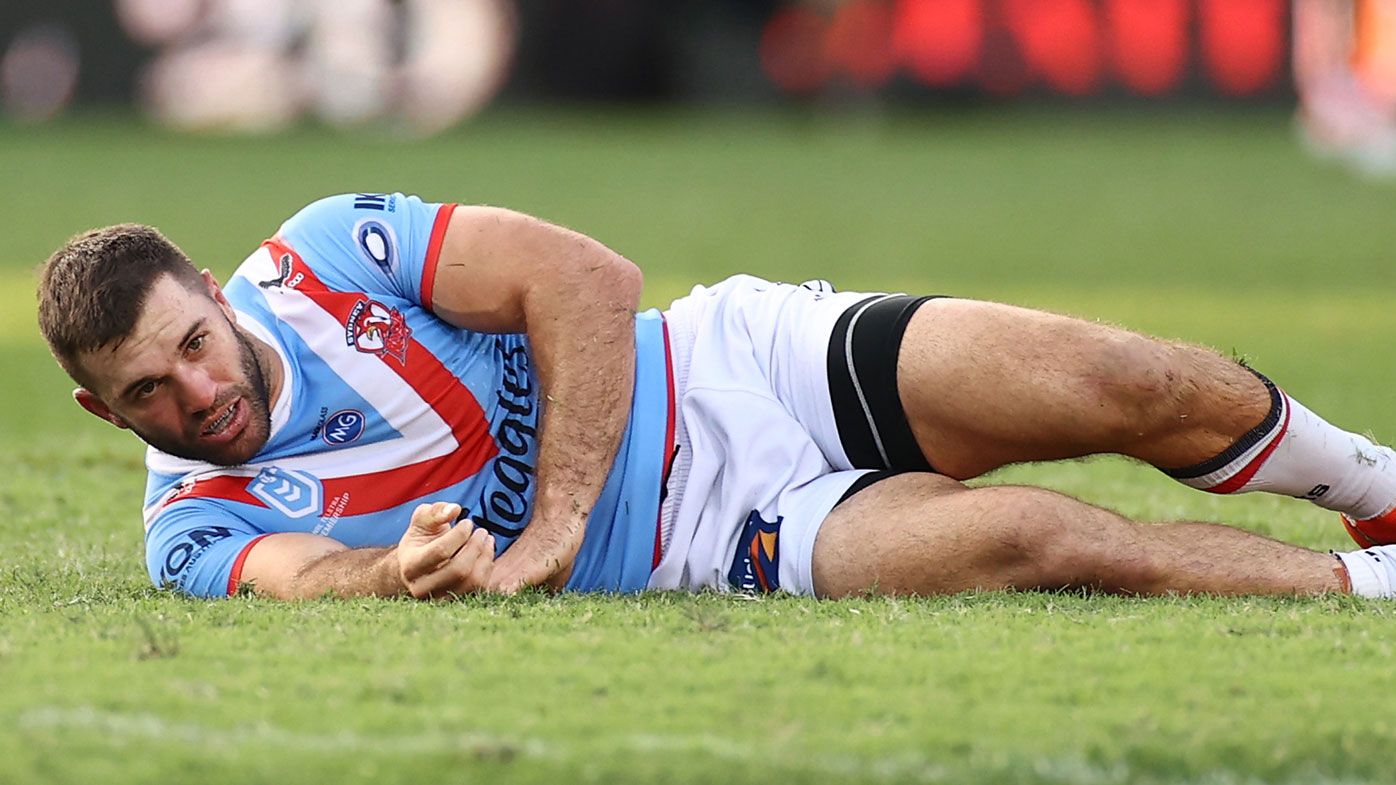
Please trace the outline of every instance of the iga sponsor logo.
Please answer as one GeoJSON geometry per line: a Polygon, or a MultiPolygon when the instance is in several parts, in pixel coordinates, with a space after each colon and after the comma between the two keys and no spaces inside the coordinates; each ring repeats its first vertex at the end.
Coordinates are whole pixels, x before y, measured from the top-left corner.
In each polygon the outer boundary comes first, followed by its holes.
{"type": "Polygon", "coordinates": [[[248,492],[254,497],[291,518],[301,518],[321,511],[321,485],[316,478],[303,472],[276,467],[266,467],[261,470],[248,486],[248,492]]]}
{"type": "Polygon", "coordinates": [[[359,411],[351,409],[344,409],[336,412],[330,416],[323,427],[322,438],[325,443],[332,446],[338,446],[354,442],[364,433],[366,423],[364,415],[359,411]]]}
{"type": "Polygon", "coordinates": [[[395,271],[397,260],[397,243],[392,227],[372,219],[363,219],[354,226],[353,233],[357,247],[366,260],[378,266],[383,272],[391,277],[395,271]]]}
{"type": "Polygon", "coordinates": [[[384,356],[391,356],[401,364],[405,364],[407,350],[412,331],[399,311],[374,300],[361,300],[353,307],[346,324],[346,343],[360,352],[384,356]]]}

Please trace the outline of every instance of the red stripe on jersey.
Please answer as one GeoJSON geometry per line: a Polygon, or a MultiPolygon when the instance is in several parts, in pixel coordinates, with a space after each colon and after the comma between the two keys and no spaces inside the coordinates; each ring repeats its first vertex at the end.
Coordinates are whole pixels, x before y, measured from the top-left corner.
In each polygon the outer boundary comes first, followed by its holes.
{"type": "Polygon", "coordinates": [[[425,256],[421,285],[420,301],[423,307],[433,311],[433,296],[439,258],[450,219],[457,205],[452,203],[440,205],[434,222],[425,256]]]}
{"type": "Polygon", "coordinates": [[[253,478],[244,476],[221,475],[197,480],[168,497],[161,505],[162,509],[170,504],[190,498],[215,498],[263,507],[268,506],[246,490],[253,478]]]}
{"type": "MultiPolygon", "coordinates": [[[[498,451],[490,433],[489,423],[481,406],[469,389],[419,342],[409,337],[405,362],[391,355],[380,356],[381,361],[408,384],[449,426],[458,446],[446,455],[392,469],[346,477],[323,479],[325,505],[331,504],[342,494],[352,491],[349,503],[339,514],[349,516],[385,510],[457,483],[479,472],[498,451]]],[[[286,281],[299,279],[293,288],[306,296],[342,324],[346,324],[355,308],[371,296],[365,293],[332,291],[322,282],[291,247],[277,237],[264,243],[276,259],[289,254],[293,273],[286,281]]]]}
{"type": "Polygon", "coordinates": [[[1260,454],[1259,454],[1238,473],[1227,480],[1206,490],[1211,493],[1220,494],[1228,494],[1239,490],[1250,480],[1268,459],[1286,434],[1291,412],[1290,407],[1286,406],[1285,419],[1275,436],[1260,454]]]}
{"type": "Polygon", "coordinates": [[[259,542],[271,534],[262,534],[255,537],[243,547],[234,561],[230,574],[227,586],[227,594],[231,596],[237,591],[246,558],[253,547],[259,542]]]}
{"type": "Polygon", "coordinates": [[[657,516],[652,563],[652,571],[658,566],[662,557],[662,527],[664,487],[670,478],[674,460],[677,454],[674,448],[675,442],[676,416],[674,378],[668,327],[666,322],[662,322],[664,340],[667,394],[667,412],[666,435],[664,446],[665,454],[662,458],[664,467],[661,476],[661,502],[657,516]]]}

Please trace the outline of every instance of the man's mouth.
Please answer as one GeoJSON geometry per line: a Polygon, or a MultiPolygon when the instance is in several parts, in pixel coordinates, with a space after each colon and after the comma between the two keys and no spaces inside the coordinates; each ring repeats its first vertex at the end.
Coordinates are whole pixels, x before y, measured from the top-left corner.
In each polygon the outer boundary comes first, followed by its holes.
{"type": "Polygon", "coordinates": [[[241,416],[244,409],[242,398],[236,398],[216,417],[206,425],[200,433],[201,437],[207,439],[215,441],[223,441],[234,437],[239,429],[234,427],[246,418],[241,416]]]}

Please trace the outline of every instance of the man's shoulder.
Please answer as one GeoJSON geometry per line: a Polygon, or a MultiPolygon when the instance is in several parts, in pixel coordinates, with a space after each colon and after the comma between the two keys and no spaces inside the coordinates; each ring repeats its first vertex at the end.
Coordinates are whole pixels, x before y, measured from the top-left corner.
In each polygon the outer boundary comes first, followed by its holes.
{"type": "Polygon", "coordinates": [[[390,225],[400,222],[414,211],[432,207],[418,198],[400,193],[341,193],[322,197],[307,204],[284,221],[277,231],[277,236],[290,240],[310,241],[318,235],[329,233],[338,237],[346,230],[365,224],[390,225]]]}

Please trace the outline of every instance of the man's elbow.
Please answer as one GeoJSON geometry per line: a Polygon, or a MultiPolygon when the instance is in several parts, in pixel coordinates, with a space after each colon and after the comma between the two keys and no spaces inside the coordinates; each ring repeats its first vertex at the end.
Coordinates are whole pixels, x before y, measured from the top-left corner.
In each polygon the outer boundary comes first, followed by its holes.
{"type": "Polygon", "coordinates": [[[598,297],[599,301],[613,303],[617,309],[634,312],[638,305],[643,287],[643,274],[637,265],[619,254],[606,249],[604,254],[586,264],[583,270],[586,282],[579,288],[588,289],[598,297]]]}
{"type": "Polygon", "coordinates": [[[634,311],[639,303],[644,284],[643,274],[639,267],[626,258],[616,255],[616,260],[613,264],[614,283],[616,296],[624,302],[630,311],[634,311]]]}

